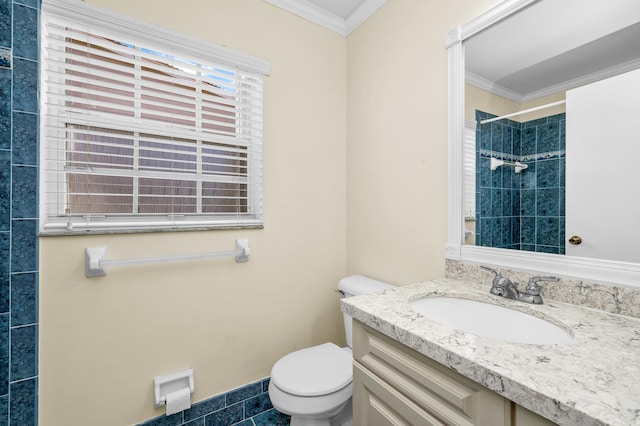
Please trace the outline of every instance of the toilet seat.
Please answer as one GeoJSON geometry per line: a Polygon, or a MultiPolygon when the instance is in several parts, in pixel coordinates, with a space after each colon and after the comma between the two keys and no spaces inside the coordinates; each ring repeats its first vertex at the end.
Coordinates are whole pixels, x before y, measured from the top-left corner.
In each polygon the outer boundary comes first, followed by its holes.
{"type": "Polygon", "coordinates": [[[352,355],[333,343],[326,343],[320,345],[296,351],[283,357],[273,366],[271,374],[271,382],[281,390],[292,395],[308,397],[315,397],[334,393],[351,384],[352,380],[352,355]]]}

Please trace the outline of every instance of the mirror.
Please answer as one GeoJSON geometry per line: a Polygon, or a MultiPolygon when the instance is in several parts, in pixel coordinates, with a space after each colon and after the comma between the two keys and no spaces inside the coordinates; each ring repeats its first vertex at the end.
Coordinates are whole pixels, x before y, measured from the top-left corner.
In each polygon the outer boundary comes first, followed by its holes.
{"type": "Polygon", "coordinates": [[[640,261],[608,256],[591,257],[565,248],[570,235],[565,233],[565,185],[565,130],[567,123],[565,100],[567,91],[638,68],[640,64],[640,4],[635,0],[621,0],[604,6],[598,0],[508,0],[469,23],[450,32],[447,39],[449,59],[449,227],[447,253],[448,259],[477,261],[579,277],[637,285],[640,274],[640,261]],[[477,151],[472,154],[480,157],[475,171],[476,197],[468,197],[474,186],[463,178],[465,154],[465,135],[477,136],[477,151]],[[540,151],[524,148],[531,133],[543,135],[554,144],[537,142],[545,148],[540,151]],[[476,133],[473,128],[477,119],[481,121],[525,110],[531,112],[480,125],[476,133]],[[538,210],[544,211],[543,218],[529,212],[519,218],[527,204],[535,206],[537,196],[538,210]],[[548,235],[520,235],[537,228],[548,235]],[[541,208],[540,201],[543,197],[553,208],[541,208]],[[536,194],[536,183],[543,183],[544,191],[536,194]],[[503,143],[495,139],[496,134],[512,143],[503,143]],[[551,173],[549,179],[543,176],[542,171],[551,173]]]}

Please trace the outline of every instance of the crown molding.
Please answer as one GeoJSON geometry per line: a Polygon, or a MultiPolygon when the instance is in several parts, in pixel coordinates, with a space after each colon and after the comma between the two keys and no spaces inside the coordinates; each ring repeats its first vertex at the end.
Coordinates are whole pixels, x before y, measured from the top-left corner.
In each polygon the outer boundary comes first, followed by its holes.
{"type": "Polygon", "coordinates": [[[640,68],[640,58],[638,58],[593,73],[555,85],[522,96],[522,102],[526,102],[532,100],[545,96],[568,90],[608,78],[640,68]]]}
{"type": "Polygon", "coordinates": [[[329,29],[342,35],[346,35],[346,25],[345,20],[319,7],[312,3],[305,0],[264,0],[267,2],[282,9],[329,29]]]}
{"type": "Polygon", "coordinates": [[[465,71],[465,83],[466,83],[489,92],[515,102],[520,103],[524,102],[524,96],[520,93],[480,76],[469,71],[465,71]]]}
{"type": "Polygon", "coordinates": [[[385,4],[387,0],[365,0],[345,19],[346,25],[346,35],[348,35],[375,13],[377,10],[385,4]]]}
{"type": "Polygon", "coordinates": [[[465,72],[465,83],[518,103],[522,103],[530,101],[546,96],[569,90],[640,68],[640,58],[639,58],[583,76],[541,89],[530,93],[522,94],[513,90],[468,71],[465,72]]]}
{"type": "Polygon", "coordinates": [[[386,0],[364,0],[351,15],[344,19],[325,10],[306,0],[263,0],[273,5],[324,27],[341,35],[346,36],[348,35],[366,20],[386,2],[386,0]]]}

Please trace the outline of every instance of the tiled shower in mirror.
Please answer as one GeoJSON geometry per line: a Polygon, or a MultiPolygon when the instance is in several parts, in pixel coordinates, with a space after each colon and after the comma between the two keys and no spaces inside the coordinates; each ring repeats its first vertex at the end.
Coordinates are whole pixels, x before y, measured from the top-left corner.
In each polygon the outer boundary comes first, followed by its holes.
{"type": "MultiPolygon", "coordinates": [[[[521,123],[506,119],[476,126],[476,244],[482,246],[549,253],[564,254],[565,214],[565,114],[563,113],[521,123]],[[491,157],[509,163],[521,163],[527,166],[524,170],[503,166],[491,169],[491,157]]],[[[476,110],[476,122],[496,116],[476,110]]]]}

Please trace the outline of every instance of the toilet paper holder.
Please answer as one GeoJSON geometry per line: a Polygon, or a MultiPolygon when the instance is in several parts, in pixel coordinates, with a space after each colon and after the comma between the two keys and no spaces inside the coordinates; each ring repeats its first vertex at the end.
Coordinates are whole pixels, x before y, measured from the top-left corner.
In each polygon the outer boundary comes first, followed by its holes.
{"type": "Polygon", "coordinates": [[[166,404],[166,397],[168,393],[174,392],[187,387],[188,387],[192,395],[194,392],[194,384],[193,369],[189,369],[162,376],[154,377],[154,398],[155,408],[160,407],[166,404]]]}

